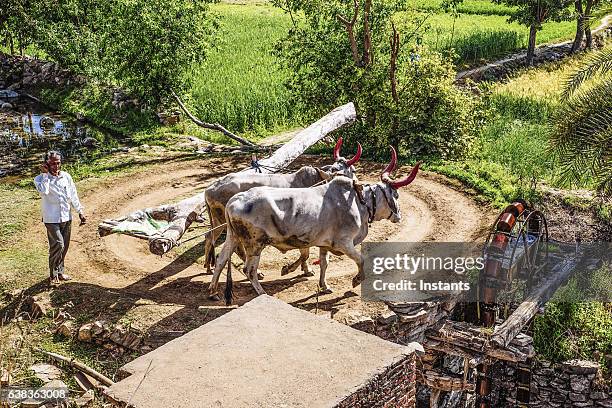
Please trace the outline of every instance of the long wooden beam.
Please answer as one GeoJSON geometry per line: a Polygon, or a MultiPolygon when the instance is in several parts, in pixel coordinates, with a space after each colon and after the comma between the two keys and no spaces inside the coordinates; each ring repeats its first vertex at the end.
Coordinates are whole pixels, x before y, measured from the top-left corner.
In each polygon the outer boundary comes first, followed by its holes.
{"type": "Polygon", "coordinates": [[[449,375],[432,370],[426,370],[425,372],[420,374],[419,377],[420,382],[436,390],[439,390],[447,392],[454,391],[462,391],[475,392],[475,384],[468,381],[464,381],[463,377],[449,375]]]}
{"type": "Polygon", "coordinates": [[[507,346],[536,314],[539,308],[553,296],[557,289],[567,282],[576,268],[577,263],[576,259],[566,259],[553,268],[552,276],[536,288],[503,323],[495,328],[491,338],[491,342],[499,347],[503,347],[507,346]]]}
{"type": "Polygon", "coordinates": [[[426,331],[426,341],[423,345],[427,348],[453,355],[468,357],[476,362],[481,360],[481,356],[485,356],[493,359],[514,362],[518,362],[525,361],[534,355],[533,342],[529,336],[522,334],[514,339],[509,345],[501,347],[491,343],[489,339],[490,335],[481,328],[463,322],[445,321],[440,328],[426,331]]]}

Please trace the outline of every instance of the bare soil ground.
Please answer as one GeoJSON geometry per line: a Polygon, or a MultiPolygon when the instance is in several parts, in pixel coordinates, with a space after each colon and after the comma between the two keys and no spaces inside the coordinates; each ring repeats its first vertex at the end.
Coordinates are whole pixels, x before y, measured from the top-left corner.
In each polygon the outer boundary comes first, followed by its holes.
{"type": "MultiPolygon", "coordinates": [[[[119,235],[98,238],[96,225],[103,219],[116,218],[138,209],[174,202],[201,191],[218,177],[245,167],[248,157],[214,157],[187,161],[169,161],[129,175],[102,181],[81,189],[81,198],[89,217],[87,227],[73,227],[73,242],[67,258],[67,266],[74,280],[53,291],[52,296],[57,301],[70,300],[75,304],[71,313],[114,321],[127,321],[153,336],[189,330],[215,318],[229,310],[223,303],[207,300],[207,287],[211,277],[202,266],[203,246],[201,237],[193,239],[161,258],[150,253],[146,241],[119,235]]],[[[399,192],[403,219],[398,225],[384,220],[373,224],[367,239],[371,241],[465,241],[482,240],[486,230],[495,218],[496,212],[477,204],[467,195],[450,186],[447,180],[435,174],[421,172],[413,183],[399,192]]],[[[293,250],[283,254],[271,247],[264,251],[259,270],[265,274],[262,284],[267,293],[298,307],[320,314],[334,315],[339,311],[348,309],[375,316],[387,308],[382,304],[362,301],[359,288],[352,289],[351,278],[356,272],[356,266],[349,258],[332,256],[328,272],[328,282],[335,291],[331,294],[317,296],[318,266],[312,266],[316,276],[307,278],[298,272],[280,277],[281,267],[297,258],[298,252],[293,250]]],[[[236,305],[244,304],[256,295],[250,284],[240,273],[234,273],[236,305]]],[[[383,165],[362,162],[358,164],[359,179],[364,182],[376,182],[383,165]]],[[[44,241],[46,237],[42,230],[42,224],[33,224],[28,235],[34,239],[44,241]]],[[[326,163],[321,158],[303,157],[294,166],[326,163]]],[[[184,238],[195,237],[204,232],[205,227],[188,232],[184,238]]],[[[313,248],[311,262],[318,256],[313,248]]],[[[402,168],[402,174],[410,169],[402,168]]]]}

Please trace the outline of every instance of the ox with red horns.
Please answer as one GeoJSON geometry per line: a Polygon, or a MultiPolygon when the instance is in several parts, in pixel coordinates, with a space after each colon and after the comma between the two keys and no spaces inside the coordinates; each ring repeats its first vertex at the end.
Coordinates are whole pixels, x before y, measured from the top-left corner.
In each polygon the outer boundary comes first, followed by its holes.
{"type": "MultiPolygon", "coordinates": [[[[214,244],[225,229],[225,207],[229,200],[238,193],[243,192],[255,187],[265,186],[279,188],[302,188],[309,187],[338,175],[354,178],[355,174],[354,164],[360,159],[362,152],[362,146],[358,143],[357,154],[349,160],[339,155],[343,143],[342,136],[337,141],[333,151],[334,163],[318,168],[306,166],[293,173],[281,174],[245,173],[244,172],[232,173],[219,180],[205,190],[205,197],[213,230],[205,238],[205,262],[208,273],[215,263],[214,244]]],[[[310,276],[314,275],[310,270],[308,264],[308,251],[302,251],[300,258],[295,262],[283,268],[283,275],[294,271],[300,265],[304,273],[310,276]]],[[[240,257],[244,259],[244,251],[238,246],[237,251],[240,257]]]]}
{"type": "MultiPolygon", "coordinates": [[[[325,278],[329,252],[350,257],[358,265],[358,273],[353,279],[353,286],[358,286],[364,277],[362,255],[356,248],[367,236],[370,223],[385,219],[395,223],[401,220],[397,189],[411,183],[416,176],[420,163],[416,165],[408,176],[400,180],[393,180],[390,175],[396,169],[397,159],[395,150],[391,147],[391,161],[381,175],[381,181],[375,184],[363,185],[350,178],[336,177],[328,183],[310,188],[279,188],[257,187],[236,195],[227,202],[225,217],[228,223],[227,238],[219,257],[209,289],[209,294],[213,299],[218,297],[218,282],[221,271],[236,247],[243,247],[246,252],[245,273],[259,295],[265,293],[258,280],[257,271],[262,251],[266,246],[271,245],[284,252],[293,249],[307,250],[314,245],[320,249],[320,288],[326,292],[331,292],[325,278]]],[[[228,264],[228,278],[225,295],[226,303],[231,301],[231,264],[228,264]]]]}

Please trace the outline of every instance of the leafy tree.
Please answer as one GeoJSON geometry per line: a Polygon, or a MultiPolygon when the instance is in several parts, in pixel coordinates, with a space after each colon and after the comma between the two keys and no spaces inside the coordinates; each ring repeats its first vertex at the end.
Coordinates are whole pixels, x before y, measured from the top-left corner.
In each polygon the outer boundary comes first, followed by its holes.
{"type": "Polygon", "coordinates": [[[591,50],[592,44],[591,26],[593,21],[608,14],[612,11],[612,2],[609,0],[586,0],[575,0],[574,5],[577,24],[576,33],[572,47],[572,52],[578,51],[581,45],[583,38],[586,37],[586,47],[591,50]]]}
{"type": "Polygon", "coordinates": [[[38,6],[38,2],[27,0],[4,0],[0,2],[0,38],[3,38],[5,45],[9,47],[11,54],[15,54],[15,48],[18,47],[21,55],[23,55],[25,48],[32,42],[31,34],[33,27],[32,21],[29,15],[29,11],[34,9],[38,6]]]}
{"type": "Polygon", "coordinates": [[[405,9],[405,2],[386,0],[338,0],[326,1],[276,0],[277,5],[292,13],[295,23],[288,35],[278,46],[278,53],[291,74],[286,84],[290,91],[294,102],[313,117],[317,117],[335,107],[350,101],[355,103],[360,121],[348,131],[360,135],[360,142],[370,148],[369,152],[386,154],[385,146],[391,144],[412,155],[426,155],[446,157],[457,157],[465,152],[470,143],[473,116],[469,114],[473,104],[471,99],[453,86],[455,73],[451,62],[419,45],[421,32],[427,17],[417,16],[409,20],[395,21],[396,12],[405,9]]]}
{"type": "Polygon", "coordinates": [[[105,40],[110,53],[101,60],[108,64],[113,64],[112,73],[119,83],[123,84],[131,91],[136,93],[149,101],[157,102],[167,95],[171,88],[179,92],[187,88],[190,78],[188,74],[193,66],[203,61],[213,41],[218,22],[208,12],[207,2],[199,0],[132,0],[123,4],[121,8],[122,14],[116,14],[111,23],[112,30],[105,40]]]}
{"type": "Polygon", "coordinates": [[[513,7],[517,7],[516,11],[510,16],[509,22],[515,21],[530,28],[527,56],[527,65],[531,66],[533,63],[536,41],[536,33],[541,29],[544,22],[551,21],[561,21],[569,18],[569,13],[567,8],[571,2],[570,0],[493,0],[497,3],[502,3],[513,7]]]}
{"type": "Polygon", "coordinates": [[[612,193],[612,97],[612,45],[594,53],[567,79],[561,105],[554,117],[551,145],[554,152],[558,155],[564,180],[580,182],[590,177],[594,178],[600,192],[608,196],[612,193]]]}
{"type": "MultiPolygon", "coordinates": [[[[174,88],[178,91],[186,86],[189,79],[186,74],[194,64],[204,60],[218,24],[208,11],[208,0],[65,0],[58,2],[45,2],[38,0],[7,0],[0,10],[0,27],[12,32],[21,24],[37,48],[43,51],[52,59],[76,73],[84,74],[105,83],[122,87],[150,105],[157,105],[174,88]]],[[[26,43],[20,38],[20,47],[26,43]]]]}

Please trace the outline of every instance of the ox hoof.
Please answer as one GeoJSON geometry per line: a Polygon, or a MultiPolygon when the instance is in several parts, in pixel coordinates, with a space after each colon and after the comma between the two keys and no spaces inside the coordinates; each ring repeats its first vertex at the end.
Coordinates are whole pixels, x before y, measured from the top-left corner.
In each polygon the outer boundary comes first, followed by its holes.
{"type": "Polygon", "coordinates": [[[359,276],[355,276],[352,280],[352,287],[356,287],[360,285],[362,280],[363,279],[359,276]]]}
{"type": "Polygon", "coordinates": [[[311,277],[315,276],[315,273],[311,270],[307,270],[303,272],[303,275],[306,277],[311,277]]]}
{"type": "Polygon", "coordinates": [[[258,280],[263,280],[265,276],[263,273],[259,272],[258,271],[257,276],[258,280]]]}
{"type": "Polygon", "coordinates": [[[332,294],[333,292],[334,291],[330,288],[328,287],[326,288],[322,288],[320,291],[321,294],[332,294]]]}
{"type": "Polygon", "coordinates": [[[209,300],[216,301],[220,301],[221,299],[218,294],[213,294],[215,295],[209,295],[208,298],[209,300]]]}
{"type": "Polygon", "coordinates": [[[289,269],[288,265],[286,265],[282,267],[281,272],[281,276],[285,276],[285,275],[289,274],[289,269]]]}

